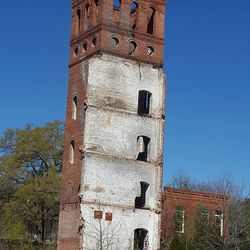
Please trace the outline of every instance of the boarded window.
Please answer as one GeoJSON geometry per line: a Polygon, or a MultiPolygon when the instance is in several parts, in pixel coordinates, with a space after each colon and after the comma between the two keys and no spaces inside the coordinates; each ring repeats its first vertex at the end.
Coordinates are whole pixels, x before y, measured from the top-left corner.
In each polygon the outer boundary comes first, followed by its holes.
{"type": "Polygon", "coordinates": [[[113,214],[111,213],[106,213],[105,216],[105,220],[111,222],[113,218],[113,214]]]}
{"type": "Polygon", "coordinates": [[[152,94],[148,91],[144,90],[140,90],[142,91],[139,91],[138,100],[138,114],[141,115],[148,115],[150,111],[150,103],[152,94]]]}
{"type": "Polygon", "coordinates": [[[136,197],[135,202],[135,208],[140,209],[145,208],[146,200],[146,193],[148,189],[149,185],[148,183],[144,182],[140,182],[141,191],[141,195],[138,197],[136,197]]]}
{"type": "Polygon", "coordinates": [[[100,219],[101,220],[103,216],[103,212],[101,211],[94,211],[94,219],[100,219]]]}

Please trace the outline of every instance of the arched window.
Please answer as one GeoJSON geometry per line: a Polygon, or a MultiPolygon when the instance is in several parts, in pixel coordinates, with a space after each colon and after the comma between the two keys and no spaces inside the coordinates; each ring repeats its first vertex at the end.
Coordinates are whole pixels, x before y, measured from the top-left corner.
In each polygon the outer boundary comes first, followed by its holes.
{"type": "Polygon", "coordinates": [[[221,211],[217,210],[215,214],[215,220],[217,227],[218,233],[222,238],[224,231],[223,233],[224,226],[223,213],[221,211]]]}
{"type": "Polygon", "coordinates": [[[132,2],[130,5],[130,25],[133,30],[136,30],[137,26],[137,19],[138,7],[139,7],[137,2],[132,2]]]}
{"type": "Polygon", "coordinates": [[[150,102],[152,94],[148,91],[144,90],[140,90],[142,91],[139,91],[138,100],[138,115],[148,115],[150,111],[150,102]]]}
{"type": "Polygon", "coordinates": [[[148,230],[141,228],[139,228],[134,230],[134,250],[141,250],[148,249],[148,230]]]}
{"type": "Polygon", "coordinates": [[[77,19],[77,34],[79,34],[81,27],[81,11],[79,8],[76,13],[77,19]]]}
{"type": "Polygon", "coordinates": [[[86,4],[85,9],[85,20],[86,24],[85,22],[86,29],[89,29],[90,27],[90,17],[89,13],[90,9],[90,5],[88,4],[86,4]]]}
{"type": "Polygon", "coordinates": [[[137,2],[133,2],[130,4],[130,8],[131,14],[137,11],[138,7],[138,3],[137,2]]]}
{"type": "Polygon", "coordinates": [[[77,116],[77,97],[76,95],[73,99],[72,104],[72,119],[75,120],[76,120],[77,116]]]}
{"type": "Polygon", "coordinates": [[[149,186],[149,184],[145,182],[140,182],[141,191],[141,195],[138,197],[136,197],[135,202],[135,208],[137,209],[141,209],[145,208],[146,200],[146,193],[149,186]]]}
{"type": "Polygon", "coordinates": [[[75,148],[75,143],[73,139],[70,143],[69,158],[69,162],[70,164],[74,164],[74,160],[75,148]]]}
{"type": "Polygon", "coordinates": [[[183,207],[182,206],[178,206],[176,209],[175,220],[175,228],[176,232],[180,233],[184,233],[185,219],[185,211],[183,207]]]}
{"type": "Polygon", "coordinates": [[[95,26],[97,24],[99,9],[99,0],[94,0],[94,7],[95,13],[94,18],[95,18],[94,22],[95,26]]]}
{"type": "Polygon", "coordinates": [[[150,138],[146,136],[138,136],[137,139],[138,150],[139,152],[137,158],[137,160],[142,161],[147,161],[148,159],[148,152],[150,140],[150,138]]]}
{"type": "Polygon", "coordinates": [[[147,18],[148,22],[147,27],[147,32],[148,34],[152,34],[154,33],[154,29],[155,15],[155,9],[152,7],[150,7],[148,11],[148,15],[147,18]]]}
{"type": "Polygon", "coordinates": [[[99,0],[94,0],[94,2],[97,9],[99,6],[99,0]]]}
{"type": "Polygon", "coordinates": [[[121,4],[121,0],[113,0],[113,8],[116,9],[120,9],[121,4]]]}

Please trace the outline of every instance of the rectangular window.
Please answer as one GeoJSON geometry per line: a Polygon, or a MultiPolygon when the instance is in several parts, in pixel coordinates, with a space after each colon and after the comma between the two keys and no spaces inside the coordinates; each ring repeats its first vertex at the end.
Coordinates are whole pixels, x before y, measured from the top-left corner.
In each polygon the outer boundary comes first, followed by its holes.
{"type": "Polygon", "coordinates": [[[149,92],[144,90],[140,90],[142,91],[139,91],[138,104],[138,114],[141,115],[148,115],[150,111],[150,103],[151,95],[153,95],[149,92]]]}

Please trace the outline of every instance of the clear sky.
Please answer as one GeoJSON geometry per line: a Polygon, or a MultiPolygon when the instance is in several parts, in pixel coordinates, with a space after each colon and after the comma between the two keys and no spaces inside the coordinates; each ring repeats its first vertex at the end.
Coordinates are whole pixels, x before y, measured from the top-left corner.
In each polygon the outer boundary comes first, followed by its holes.
{"type": "MultiPolygon", "coordinates": [[[[179,170],[183,170],[190,176],[197,180],[204,180],[209,179],[225,171],[229,173],[238,181],[244,180],[248,184],[250,177],[250,27],[250,0],[168,0],[166,20],[166,36],[165,65],[164,69],[168,79],[167,88],[167,97],[165,147],[164,182],[169,181],[171,176],[179,170]]],[[[71,4],[70,0],[19,1],[15,0],[1,2],[0,16],[0,131],[10,128],[22,128],[26,123],[40,124],[57,119],[64,120],[65,116],[69,54],[71,4]]]]}

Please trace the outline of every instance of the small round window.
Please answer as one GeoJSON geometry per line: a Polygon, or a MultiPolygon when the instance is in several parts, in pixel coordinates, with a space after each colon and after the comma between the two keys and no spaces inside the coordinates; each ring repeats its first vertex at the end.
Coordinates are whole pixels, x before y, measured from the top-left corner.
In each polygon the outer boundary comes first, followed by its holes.
{"type": "Polygon", "coordinates": [[[119,44],[119,39],[117,37],[113,37],[109,40],[111,41],[111,45],[113,48],[117,48],[119,44]]]}
{"type": "Polygon", "coordinates": [[[138,46],[136,42],[135,41],[131,41],[129,44],[129,55],[131,55],[135,54],[137,47],[138,46]]]}
{"type": "Polygon", "coordinates": [[[150,56],[154,55],[155,51],[153,47],[152,46],[148,46],[147,49],[147,55],[150,56]]]}

